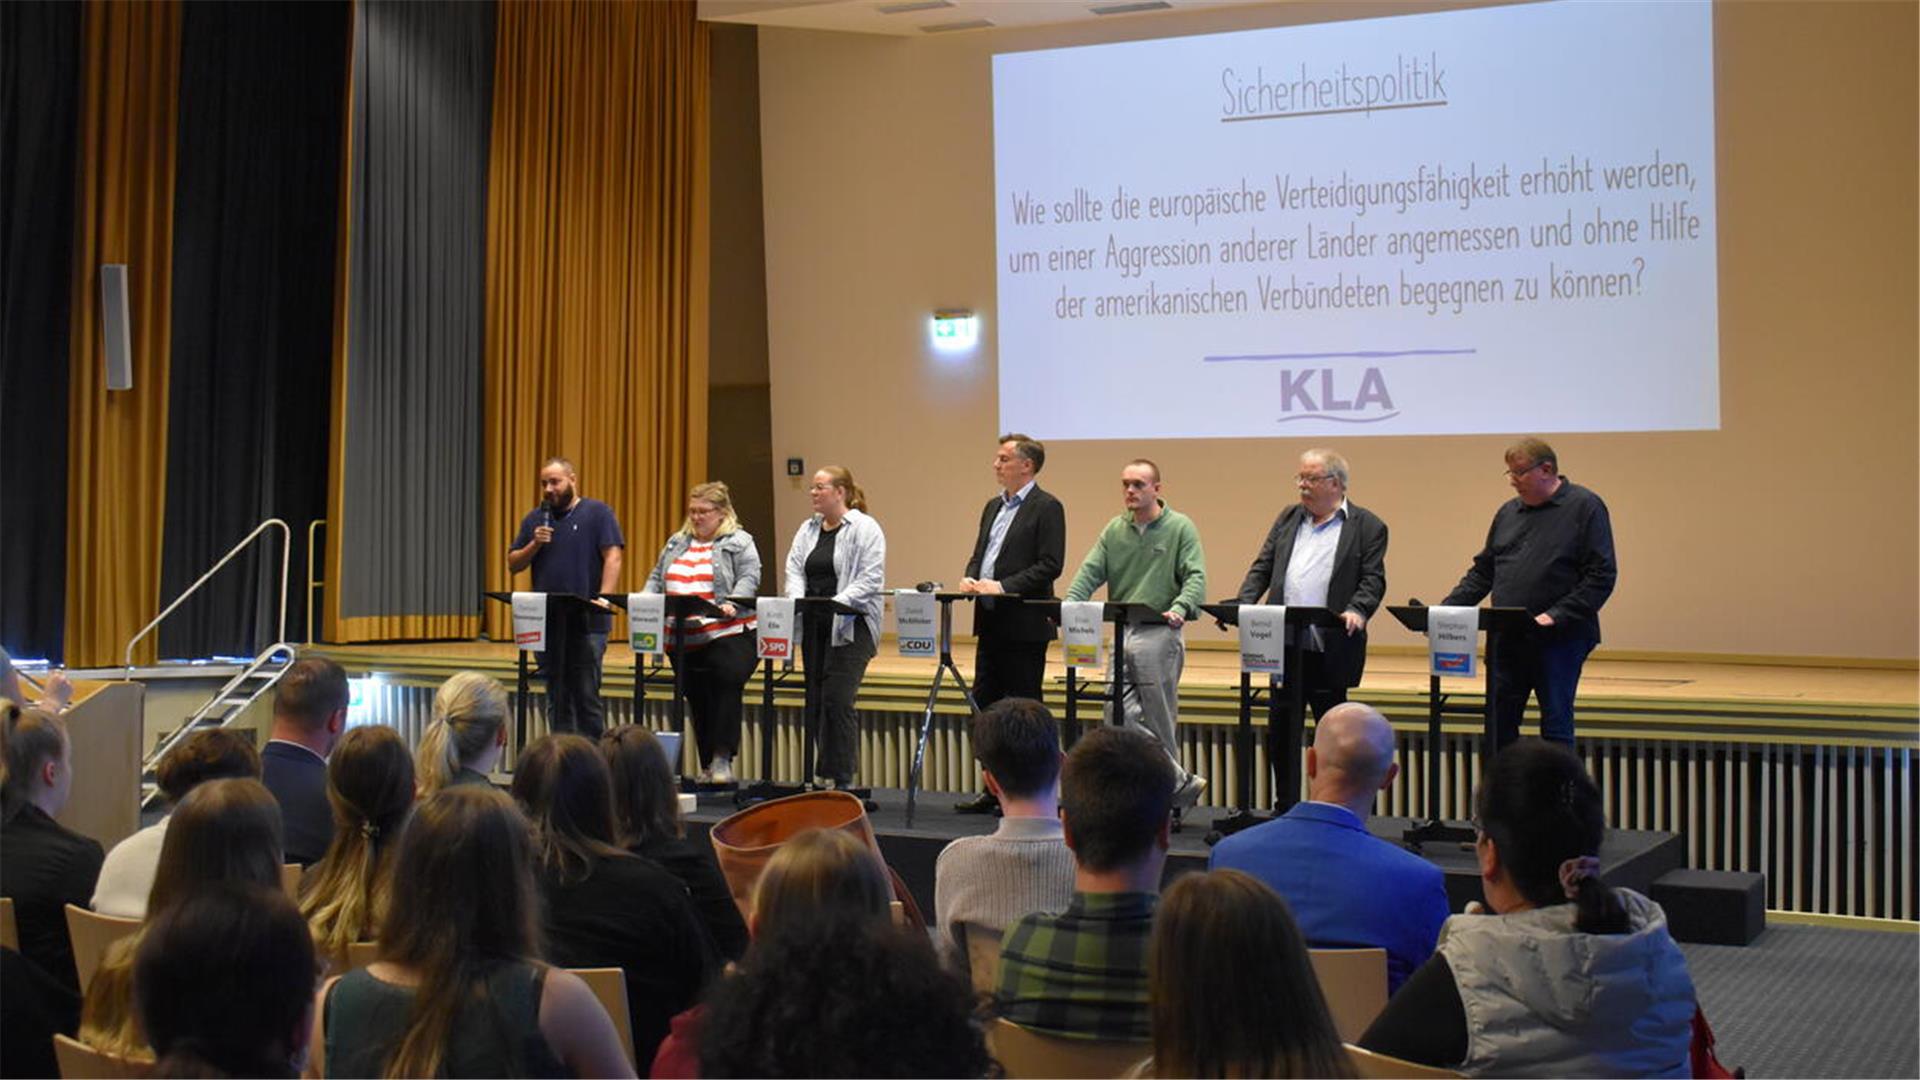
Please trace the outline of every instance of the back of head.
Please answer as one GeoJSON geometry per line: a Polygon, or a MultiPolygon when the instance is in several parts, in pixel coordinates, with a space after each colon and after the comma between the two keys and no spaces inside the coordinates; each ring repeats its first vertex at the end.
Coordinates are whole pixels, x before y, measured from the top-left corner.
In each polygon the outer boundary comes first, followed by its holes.
{"type": "Polygon", "coordinates": [[[886,869],[873,850],[848,831],[833,829],[812,829],[795,834],[771,857],[755,886],[752,923],[757,941],[779,936],[792,929],[832,921],[870,922],[890,920],[892,890],[886,869]]]}
{"type": "Polygon", "coordinates": [[[143,1027],[158,1059],[152,1075],[173,1077],[288,1076],[313,1000],[315,953],[305,924],[281,889],[228,882],[201,889],[148,921],[134,964],[134,992],[143,1027]]]}
{"type": "Polygon", "coordinates": [[[348,945],[367,936],[385,902],[392,851],[414,801],[414,767],[404,742],[395,730],[376,724],[349,729],[328,760],[328,797],[336,827],[326,854],[303,880],[301,904],[323,953],[333,960],[344,958],[348,945]]]}
{"type": "Polygon", "coordinates": [[[404,968],[419,979],[407,1034],[386,1065],[387,1076],[437,1076],[458,1014],[485,975],[500,963],[531,960],[539,956],[538,902],[532,877],[529,826],[510,798],[489,786],[468,785],[446,788],[417,805],[395,851],[392,890],[406,902],[393,905],[381,921],[379,956],[404,968]]]}
{"type": "Polygon", "coordinates": [[[67,760],[67,741],[63,723],[51,713],[38,709],[24,708],[12,700],[0,702],[0,753],[0,814],[10,821],[42,791],[42,773],[47,762],[63,762],[67,760]]]}
{"type": "Polygon", "coordinates": [[[1394,738],[1391,725],[1376,708],[1357,702],[1346,702],[1333,707],[1316,724],[1313,744],[1316,772],[1311,785],[1314,799],[1342,803],[1360,796],[1370,800],[1387,778],[1394,763],[1394,738]]]}
{"type": "Polygon", "coordinates": [[[1284,901],[1267,885],[1237,870],[1181,876],[1165,893],[1156,912],[1148,959],[1155,1069],[1161,1076],[1349,1076],[1349,1065],[1309,961],[1307,946],[1284,901]]]}
{"type": "Polygon", "coordinates": [[[195,787],[208,780],[227,778],[260,778],[261,762],[258,752],[247,738],[232,728],[218,728],[193,733],[164,757],[155,769],[156,782],[168,801],[176,805],[195,787]]]}
{"type": "Polygon", "coordinates": [[[249,778],[227,778],[207,781],[191,789],[170,817],[147,907],[149,919],[218,881],[279,888],[283,861],[281,812],[277,800],[259,781],[249,778]]]}
{"type": "Polygon", "coordinates": [[[684,836],[684,829],[678,803],[678,787],[673,768],[659,740],[644,726],[628,724],[610,728],[601,735],[600,749],[607,762],[611,780],[616,827],[619,843],[634,844],[684,836]]]}
{"type": "Polygon", "coordinates": [[[508,696],[500,681],[482,673],[469,671],[456,673],[439,688],[433,702],[431,722],[421,740],[416,757],[416,770],[422,795],[429,794],[449,784],[464,765],[479,759],[497,742],[508,717],[508,696]]]}
{"type": "Polygon", "coordinates": [[[1042,702],[1026,698],[1003,698],[975,715],[970,722],[970,736],[975,755],[1008,796],[1026,799],[1051,792],[1059,776],[1061,764],[1057,724],[1042,702]]]}
{"type": "Polygon", "coordinates": [[[323,729],[330,715],[347,708],[350,702],[350,689],[344,669],[338,663],[326,658],[310,657],[293,662],[276,685],[273,710],[276,723],[288,723],[305,732],[313,733],[323,729]]]}
{"type": "Polygon", "coordinates": [[[871,920],[864,922],[830,921],[798,926],[776,938],[757,941],[736,975],[715,984],[700,1036],[700,1072],[705,1077],[900,1076],[985,1076],[991,1066],[980,1030],[971,1017],[973,999],[967,982],[940,963],[925,935],[871,920]]]}
{"type": "Polygon", "coordinates": [[[1577,757],[1557,744],[1528,737],[1498,752],[1491,760],[1477,796],[1479,827],[1495,845],[1501,867],[1519,892],[1534,906],[1543,907],[1574,900],[1579,906],[1576,927],[1586,933],[1620,933],[1628,929],[1628,916],[1618,897],[1593,874],[1575,873],[1577,881],[1571,892],[1563,882],[1563,871],[1577,870],[1581,860],[1597,859],[1606,824],[1600,792],[1577,757]]]}
{"type": "Polygon", "coordinates": [[[596,746],[582,735],[546,735],[529,746],[516,763],[511,792],[535,827],[538,862],[565,883],[590,877],[595,861],[602,856],[626,854],[615,845],[612,786],[608,766],[596,746]]]}
{"type": "Polygon", "coordinates": [[[1168,821],[1177,777],[1172,764],[1158,742],[1143,732],[1117,727],[1099,727],[1085,735],[1067,755],[1061,774],[1061,814],[1076,861],[1085,869],[1103,873],[1127,866],[1151,852],[1160,830],[1168,821]]]}

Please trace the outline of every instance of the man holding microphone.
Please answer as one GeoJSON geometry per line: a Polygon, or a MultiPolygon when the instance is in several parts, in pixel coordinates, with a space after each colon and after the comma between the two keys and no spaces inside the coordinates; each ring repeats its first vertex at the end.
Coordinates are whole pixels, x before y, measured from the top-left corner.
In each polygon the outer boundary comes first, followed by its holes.
{"type": "Polygon", "coordinates": [[[598,596],[617,591],[625,545],[617,519],[608,504],[579,496],[575,466],[564,457],[550,458],[540,470],[542,503],[524,517],[507,559],[512,574],[532,566],[533,591],[588,596],[601,611],[588,611],[568,602],[549,607],[548,647],[542,658],[547,689],[549,729],[555,733],[574,732],[596,739],[605,727],[600,692],[603,656],[612,624],[613,606],[598,596]]]}

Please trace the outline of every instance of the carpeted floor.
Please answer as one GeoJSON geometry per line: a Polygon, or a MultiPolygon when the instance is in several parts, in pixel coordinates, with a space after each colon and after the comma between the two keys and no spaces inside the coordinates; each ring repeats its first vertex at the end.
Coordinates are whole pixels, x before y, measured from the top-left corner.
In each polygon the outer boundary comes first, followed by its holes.
{"type": "Polygon", "coordinates": [[[1920,1077],[1920,934],[1774,924],[1748,947],[1683,944],[1703,1009],[1717,1036],[1720,1061],[1730,1067],[1744,1067],[1750,1077],[1920,1077]]]}

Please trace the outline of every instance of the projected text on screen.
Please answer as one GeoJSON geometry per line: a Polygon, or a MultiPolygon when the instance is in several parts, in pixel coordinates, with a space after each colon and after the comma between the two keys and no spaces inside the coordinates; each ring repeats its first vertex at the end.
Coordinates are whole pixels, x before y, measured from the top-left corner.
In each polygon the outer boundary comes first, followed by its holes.
{"type": "Polygon", "coordinates": [[[1000,409],[1003,428],[1055,439],[1679,430],[1719,426],[1711,7],[1704,3],[1551,3],[1003,55],[994,59],[1000,409]]]}

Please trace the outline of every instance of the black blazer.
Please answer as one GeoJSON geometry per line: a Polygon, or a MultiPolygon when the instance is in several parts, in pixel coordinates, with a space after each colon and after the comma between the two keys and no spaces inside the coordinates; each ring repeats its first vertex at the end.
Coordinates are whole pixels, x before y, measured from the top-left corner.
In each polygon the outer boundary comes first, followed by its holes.
{"type": "MultiPolygon", "coordinates": [[[[1329,583],[1327,608],[1337,614],[1352,609],[1371,620],[1385,596],[1384,556],[1388,545],[1388,528],[1378,516],[1351,502],[1336,550],[1329,583]]],[[[1244,604],[1258,604],[1266,594],[1268,603],[1282,604],[1285,578],[1297,532],[1307,512],[1296,502],[1280,512],[1242,583],[1237,599],[1244,604]]],[[[1358,686],[1363,672],[1366,648],[1366,630],[1348,637],[1342,629],[1331,628],[1324,632],[1328,675],[1337,685],[1358,686]]]]}
{"type": "Polygon", "coordinates": [[[270,740],[260,751],[263,769],[262,782],[279,802],[282,815],[285,860],[307,866],[321,860],[330,845],[333,832],[333,817],[327,794],[327,763],[303,747],[270,740]]]}
{"type": "Polygon", "coordinates": [[[64,827],[31,803],[20,807],[13,818],[0,825],[0,894],[13,899],[21,953],[70,992],[78,992],[78,978],[63,907],[68,903],[84,908],[90,904],[105,854],[99,842],[64,827]]]}
{"type": "MultiPolygon", "coordinates": [[[[1037,598],[1050,598],[1063,568],[1066,530],[1063,505],[1035,483],[1010,522],[995,563],[993,577],[1008,594],[1037,598]]],[[[1054,624],[1044,613],[1022,604],[997,603],[990,596],[975,602],[974,634],[994,635],[1005,641],[1046,641],[1055,636],[1054,624]]],[[[965,572],[967,577],[978,578],[994,521],[1002,505],[1003,497],[996,494],[983,508],[975,546],[965,572]]]]}

